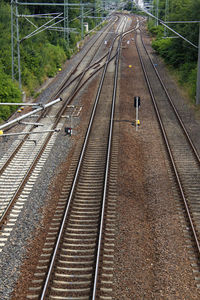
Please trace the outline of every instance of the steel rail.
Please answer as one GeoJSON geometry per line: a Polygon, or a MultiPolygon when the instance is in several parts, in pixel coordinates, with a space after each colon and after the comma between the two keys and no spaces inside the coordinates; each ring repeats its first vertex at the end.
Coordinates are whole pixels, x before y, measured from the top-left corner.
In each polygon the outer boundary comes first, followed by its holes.
{"type": "Polygon", "coordinates": [[[183,130],[194,153],[199,163],[200,163],[200,157],[196,148],[190,137],[188,132],[179,114],[167,89],[158,71],[153,62],[151,57],[150,57],[148,52],[144,44],[144,42],[142,38],[141,40],[144,47],[145,51],[147,54],[151,62],[152,66],[153,67],[156,74],[162,86],[169,101],[172,107],[179,122],[183,130]]]}
{"type": "MultiPolygon", "coordinates": [[[[10,162],[19,151],[23,144],[27,139],[28,138],[28,134],[27,134],[22,141],[17,147],[13,153],[11,155],[4,165],[0,170],[0,175],[1,175],[10,162]]],[[[65,89],[64,88],[65,83],[69,80],[70,76],[69,76],[67,80],[65,82],[60,88],[61,92],[65,89]]],[[[81,60],[73,70],[71,73],[72,74],[76,70],[78,66],[84,58],[84,56],[81,60]]],[[[85,82],[77,89],[77,90],[75,94],[74,93],[74,97],[83,86],[84,86],[85,82]]],[[[100,70],[98,68],[88,79],[88,80],[100,70]]],[[[38,121],[40,120],[45,112],[43,112],[43,114],[36,120],[38,121]]],[[[58,90],[54,95],[54,96],[58,96],[59,94],[58,90]]],[[[98,64],[100,60],[98,60],[98,61],[94,63],[91,67],[93,67],[97,62],[98,64]]],[[[113,26],[111,25],[118,20],[114,20],[110,26],[107,27],[113,26]]],[[[90,50],[92,46],[93,46],[96,41],[95,39],[95,41],[91,46],[89,49],[90,50]]],[[[29,130],[31,131],[33,130],[35,126],[34,126],[29,130]]],[[[114,58],[116,54],[110,59],[110,60],[114,59],[114,58]]],[[[133,30],[127,31],[127,33],[128,33],[135,29],[131,29],[133,30]]],[[[63,109],[62,112],[61,111],[60,116],[63,112],[63,109]]],[[[115,39],[119,37],[117,36],[116,36],[115,39]]],[[[68,87],[70,83],[66,86],[68,87]]],[[[104,57],[100,58],[103,59],[104,57]]],[[[52,98],[51,96],[50,101],[52,98]]],[[[68,105],[69,103],[65,104],[68,105]]],[[[106,53],[105,57],[107,55],[106,53]]],[[[104,66],[100,67],[103,68],[103,67],[104,66]]]]}
{"type": "MultiPolygon", "coordinates": [[[[108,179],[109,170],[110,162],[111,149],[112,141],[113,130],[114,116],[116,100],[117,89],[118,75],[119,66],[120,50],[121,44],[124,37],[128,34],[134,31],[138,28],[137,24],[136,27],[129,30],[125,32],[120,35],[120,39],[118,43],[117,56],[116,54],[115,69],[114,82],[113,89],[112,106],[110,122],[110,126],[108,142],[107,156],[106,167],[105,172],[104,187],[102,202],[102,207],[101,218],[99,236],[97,251],[97,258],[95,270],[94,281],[92,295],[92,300],[96,300],[97,289],[98,277],[100,260],[101,250],[102,238],[103,234],[104,216],[106,199],[107,195],[108,179]]],[[[123,31],[124,31],[127,24],[125,22],[123,31]]]]}
{"type": "Polygon", "coordinates": [[[47,273],[45,281],[42,290],[40,300],[44,300],[46,295],[53,268],[54,266],[56,257],[60,243],[61,239],[64,229],[65,223],[67,218],[74,193],[75,188],[77,184],[78,178],[86,149],[88,142],[91,130],[95,115],[101,92],[105,78],[112,51],[116,37],[113,41],[112,45],[110,48],[104,68],[102,73],[101,78],[97,92],[94,104],[86,133],[81,151],[78,163],[74,177],[69,196],[67,201],[67,205],[63,216],[59,232],[55,245],[50,264],[47,273]]]}
{"type": "MultiPolygon", "coordinates": [[[[109,63],[112,59],[109,55],[110,51],[108,51],[105,55],[96,62],[91,66],[90,65],[90,64],[94,58],[96,54],[95,52],[94,54],[90,59],[87,66],[86,67],[80,75],[80,77],[72,93],[68,99],[66,101],[67,104],[71,102],[71,101],[75,96],[80,89],[81,88],[82,88],[82,84],[81,87],[80,84],[85,75],[87,71],[91,69],[95,64],[100,62],[102,60],[107,56],[109,57],[109,63]],[[80,86],[80,88],[78,87],[80,86]]],[[[114,40],[119,37],[117,35],[114,39],[114,40]]],[[[95,72],[91,75],[93,76],[96,72],[95,72]]],[[[87,80],[91,77],[89,77],[86,81],[89,81],[87,80]]],[[[99,71],[99,70],[100,69],[96,70],[99,71]]],[[[85,82],[84,83],[85,85],[85,82]]]]}
{"type": "MultiPolygon", "coordinates": [[[[109,53],[109,50],[106,54],[93,64],[86,69],[86,71],[90,70],[92,68],[106,57],[109,53]]],[[[122,34],[122,38],[126,35],[133,31],[137,29],[139,25],[137,25],[136,28],[133,28],[123,33],[122,34]]],[[[89,77],[86,81],[88,81],[93,76],[102,68],[104,67],[102,66],[93,73],[89,77]]],[[[73,97],[77,94],[80,89],[84,86],[85,82],[82,85],[77,88],[78,89],[74,91],[73,97]]],[[[84,71],[82,72],[75,77],[72,81],[72,82],[76,80],[79,76],[82,76],[84,71]]],[[[110,61],[116,57],[117,53],[113,55],[110,59],[110,61]]],[[[66,88],[71,84],[71,81],[68,85],[64,86],[63,87],[62,91],[66,88]]],[[[119,39],[120,34],[118,34],[114,39],[114,42],[118,37],[119,39]]],[[[71,96],[67,99],[69,99],[68,102],[70,102],[70,98],[71,96]]]]}
{"type": "MultiPolygon", "coordinates": [[[[72,75],[74,74],[81,63],[86,56],[86,54],[87,56],[89,52],[94,46],[94,45],[103,34],[104,32],[105,34],[105,30],[101,32],[101,33],[96,40],[92,43],[87,52],[83,57],[78,63],[72,71],[68,77],[68,79],[66,80],[64,80],[64,82],[61,86],[57,92],[54,96],[55,98],[55,95],[60,95],[64,90],[66,88],[71,84],[71,82],[66,85],[66,83],[70,80],[71,76],[72,75]]],[[[107,25],[108,29],[110,29],[110,28],[114,23],[118,21],[118,19],[116,19],[112,21],[112,23],[107,25]]],[[[76,76],[81,76],[82,72],[78,75],[76,76]]],[[[73,78],[72,83],[74,80],[73,78]]],[[[90,66],[93,67],[93,66],[94,65],[90,66]]],[[[109,33],[108,31],[107,34],[109,33]]]]}
{"type": "Polygon", "coordinates": [[[161,130],[167,149],[174,172],[181,196],[183,200],[187,214],[189,221],[193,234],[195,240],[199,255],[200,255],[200,244],[198,238],[197,233],[194,226],[190,212],[182,185],[180,178],[172,152],[167,135],[164,126],[154,95],[149,79],[148,75],[145,68],[138,46],[136,41],[136,46],[138,54],[141,64],[145,78],[149,92],[151,96],[152,100],[155,110],[157,118],[158,119],[161,130]]]}
{"type": "Polygon", "coordinates": [[[21,192],[28,180],[31,175],[33,170],[44,151],[53,133],[54,132],[50,132],[46,138],[39,152],[38,153],[35,157],[30,166],[26,172],[23,180],[19,185],[16,191],[11,200],[7,206],[4,212],[0,218],[0,228],[2,227],[5,221],[7,216],[15,203],[20,195],[21,192]]]}
{"type": "MultiPolygon", "coordinates": [[[[66,107],[72,100],[75,96],[78,91],[82,88],[86,82],[84,82],[75,94],[67,101],[66,102],[58,113],[56,117],[56,120],[52,126],[52,130],[47,136],[38,154],[33,161],[31,165],[27,171],[22,182],[21,182],[11,200],[9,203],[0,219],[0,227],[2,226],[5,221],[5,220],[13,205],[16,201],[19,196],[22,189],[25,185],[32,172],[33,169],[41,156],[53,133],[54,133],[64,111],[65,111],[66,107]]],[[[13,159],[15,155],[20,149],[25,139],[24,140],[17,148],[18,151],[12,154],[11,157],[13,159]]],[[[9,163],[7,161],[3,168],[2,167],[0,171],[0,176],[9,163]]],[[[26,139],[29,134],[27,132],[26,139]]],[[[46,104],[47,107],[50,104],[46,104]]],[[[40,111],[43,108],[39,108],[40,111]]],[[[95,73],[98,71],[96,69],[95,73]]],[[[90,78],[89,76],[88,81],[90,78]]],[[[34,127],[33,125],[32,130],[34,127]]]]}
{"type": "MultiPolygon", "coordinates": [[[[99,234],[97,250],[97,256],[95,270],[94,281],[92,295],[92,300],[95,300],[96,297],[97,287],[99,268],[101,249],[103,230],[104,220],[105,208],[106,198],[107,196],[108,178],[110,163],[111,150],[113,131],[114,114],[115,110],[116,98],[117,88],[118,76],[119,64],[120,48],[122,40],[123,34],[121,34],[120,39],[118,43],[117,53],[115,63],[114,86],[113,84],[112,108],[111,110],[110,125],[108,141],[107,155],[105,172],[104,185],[102,204],[101,217],[99,234]]],[[[126,24],[124,24],[125,28],[126,24]]]]}
{"type": "MultiPolygon", "coordinates": [[[[95,101],[91,115],[87,131],[85,137],[80,156],[76,170],[71,188],[69,196],[67,202],[67,204],[62,220],[59,233],[57,238],[49,267],[45,281],[42,290],[40,299],[43,300],[45,297],[48,289],[49,283],[53,269],[55,263],[56,257],[60,243],[64,229],[65,223],[68,216],[68,215],[72,200],[75,189],[80,171],[83,159],[86,149],[88,142],[89,137],[93,122],[97,106],[100,96],[102,87],[104,82],[105,76],[109,62],[117,55],[115,54],[111,59],[110,57],[115,40],[121,36],[121,33],[114,38],[114,39],[108,55],[107,60],[105,64],[100,83],[97,93],[95,101]]],[[[118,52],[119,50],[119,46],[117,51],[118,52]]]]}
{"type": "MultiPolygon", "coordinates": [[[[76,95],[86,83],[93,76],[98,72],[101,68],[98,69],[89,76],[80,86],[80,84],[85,75],[87,71],[91,69],[96,63],[94,63],[91,67],[89,66],[96,54],[97,53],[94,53],[84,71],[81,72],[80,77],[77,84],[76,85],[72,93],[67,99],[61,110],[57,115],[57,117],[61,117],[61,116],[64,112],[66,108],[76,95]]],[[[107,59],[105,63],[106,65],[107,61],[110,62],[115,56],[114,54],[113,57],[109,57],[111,56],[111,47],[110,50],[100,59],[103,60],[107,55],[107,59]]],[[[114,39],[114,41],[119,37],[117,35],[114,39]]],[[[99,59],[97,63],[101,62],[100,61],[99,59]]],[[[112,43],[114,44],[114,42],[112,43]]]]}
{"type": "MultiPolygon", "coordinates": [[[[66,83],[70,80],[72,74],[74,73],[85,57],[92,48],[99,38],[103,35],[103,30],[100,35],[94,41],[89,48],[88,51],[82,58],[69,74],[68,78],[64,80],[64,81],[59,88],[52,96],[49,100],[50,101],[61,94],[64,90],[67,87],[72,83],[70,82],[66,87],[66,83]]],[[[15,150],[10,156],[3,166],[1,167],[0,171],[0,175],[1,175],[9,164],[10,162],[19,151],[23,144],[27,139],[29,135],[27,134],[19,144],[16,148],[15,150]]],[[[40,115],[36,121],[39,122],[41,119],[46,113],[46,111],[44,111],[41,116],[40,115]]],[[[109,28],[119,19],[115,19],[112,23],[107,26],[109,28]]],[[[85,85],[83,84],[82,84],[75,94],[85,85]]],[[[30,130],[30,132],[36,127],[34,126],[32,126],[30,130]]],[[[69,103],[69,102],[64,106],[66,107],[69,103]]],[[[73,99],[72,97],[71,101],[73,99]]],[[[10,126],[9,129],[11,128],[10,126]]]]}
{"type": "MultiPolygon", "coordinates": [[[[73,99],[80,90],[86,83],[86,82],[94,76],[99,70],[98,68],[85,82],[83,82],[81,86],[77,89],[72,98],[70,98],[68,102],[64,105],[58,113],[56,117],[56,120],[52,127],[53,128],[51,132],[48,131],[49,133],[45,140],[40,152],[38,154],[33,161],[33,162],[30,167],[27,171],[24,177],[24,179],[21,183],[13,196],[12,200],[9,203],[0,219],[0,228],[1,228],[7,216],[13,205],[16,201],[20,194],[20,192],[24,186],[30,176],[34,166],[36,165],[36,163],[39,159],[53,133],[56,131],[56,127],[61,118],[61,117],[67,106],[73,99]]],[[[3,173],[4,169],[2,168],[0,171],[0,175],[3,173]]],[[[115,55],[113,55],[113,56],[109,61],[109,62],[114,59],[115,55]]],[[[27,137],[29,134],[30,133],[26,133],[27,137]]],[[[14,156],[13,154],[12,158],[12,160],[14,156]]],[[[4,166],[7,167],[7,164],[4,166]]],[[[103,66],[100,68],[101,69],[103,66]]],[[[18,150],[22,147],[19,148],[18,150]]]]}

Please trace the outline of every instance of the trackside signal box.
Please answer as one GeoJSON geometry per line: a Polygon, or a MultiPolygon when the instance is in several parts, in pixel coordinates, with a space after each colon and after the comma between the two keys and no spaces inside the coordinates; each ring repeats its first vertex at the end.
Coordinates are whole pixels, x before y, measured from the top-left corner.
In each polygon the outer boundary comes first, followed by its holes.
{"type": "Polygon", "coordinates": [[[134,107],[140,107],[140,97],[136,96],[138,97],[134,97],[134,107]]]}

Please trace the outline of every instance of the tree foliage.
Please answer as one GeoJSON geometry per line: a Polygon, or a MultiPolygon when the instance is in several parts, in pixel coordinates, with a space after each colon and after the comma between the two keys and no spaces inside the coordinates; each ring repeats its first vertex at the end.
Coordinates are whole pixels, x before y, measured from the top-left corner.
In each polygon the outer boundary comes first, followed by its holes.
{"type": "MultiPolygon", "coordinates": [[[[13,82],[8,75],[3,72],[3,69],[1,64],[0,67],[0,101],[1,103],[12,102],[19,102],[21,98],[21,93],[18,87],[13,82]]],[[[6,120],[10,115],[16,108],[16,106],[0,106],[0,123],[2,120],[6,120]]]]}
{"type": "MultiPolygon", "coordinates": [[[[26,39],[25,37],[36,29],[36,27],[40,27],[50,20],[50,17],[45,19],[39,18],[30,18],[28,23],[27,18],[19,18],[20,47],[21,65],[21,73],[23,89],[29,95],[34,93],[35,88],[39,85],[48,77],[54,76],[66,59],[71,57],[72,53],[76,50],[76,45],[79,40],[81,40],[81,9],[80,7],[69,7],[69,28],[75,28],[76,33],[70,31],[69,38],[69,43],[64,37],[64,31],[46,30],[30,38],[26,39]]],[[[19,102],[21,93],[16,84],[11,81],[11,61],[11,13],[10,0],[0,0],[0,80],[0,102],[19,102]]],[[[37,14],[62,13],[63,17],[64,10],[64,6],[55,5],[51,6],[41,5],[28,5],[26,6],[18,5],[19,13],[24,15],[37,14]]],[[[90,16],[97,16],[94,5],[99,6],[99,0],[72,0],[68,0],[68,3],[88,3],[93,5],[92,7],[84,8],[85,14],[88,10],[90,16]]],[[[0,106],[0,119],[6,119],[15,108],[13,107],[0,106]]],[[[62,3],[63,5],[64,0],[31,0],[31,2],[57,3],[62,3]]],[[[89,22],[89,28],[92,29],[96,24],[96,20],[85,17],[84,22],[89,22]]],[[[63,21],[56,26],[64,27],[63,21]]],[[[59,19],[52,21],[51,25],[56,23],[59,19]]]]}
{"type": "MultiPolygon", "coordinates": [[[[164,27],[160,25],[156,27],[155,22],[152,18],[148,24],[149,29],[153,35],[154,39],[152,43],[153,48],[164,58],[165,62],[174,67],[179,75],[181,84],[188,85],[190,93],[193,98],[195,97],[196,88],[197,62],[198,57],[198,53],[197,49],[182,39],[177,36],[174,38],[170,38],[175,36],[173,32],[169,30],[164,30],[164,27]]],[[[200,0],[178,0],[168,1],[168,7],[165,7],[167,1],[163,0],[159,0],[159,19],[166,21],[199,21],[200,11],[200,0]]],[[[170,27],[192,43],[198,46],[199,27],[198,23],[169,23],[170,27]]],[[[156,6],[156,1],[154,1],[154,9],[156,6]]],[[[154,12],[155,15],[155,9],[154,12]]]]}

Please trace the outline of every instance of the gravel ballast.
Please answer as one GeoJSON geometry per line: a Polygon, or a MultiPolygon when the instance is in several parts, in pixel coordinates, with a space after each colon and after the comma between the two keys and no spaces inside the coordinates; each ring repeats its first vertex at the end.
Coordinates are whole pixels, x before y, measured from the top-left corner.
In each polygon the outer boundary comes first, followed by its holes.
{"type": "MultiPolygon", "coordinates": [[[[119,125],[120,140],[119,138],[118,177],[117,185],[118,190],[116,232],[115,243],[113,282],[113,300],[139,300],[144,299],[165,300],[200,299],[200,293],[196,286],[188,251],[183,233],[183,227],[177,207],[176,197],[171,180],[171,172],[166,151],[144,79],[134,42],[130,34],[126,39],[131,41],[130,46],[123,47],[121,55],[120,77],[118,99],[116,110],[116,120],[119,125]],[[141,124],[137,133],[133,124],[135,113],[133,102],[134,96],[141,96],[141,107],[139,111],[139,117],[141,124]]],[[[10,236],[9,242],[1,254],[0,269],[0,299],[22,300],[26,298],[27,289],[35,268],[34,263],[40,250],[40,243],[44,242],[45,229],[52,216],[52,209],[59,194],[71,161],[75,145],[83,134],[91,106],[91,95],[95,94],[98,82],[97,77],[88,83],[87,88],[81,93],[80,97],[83,110],[76,132],[76,136],[63,138],[63,132],[60,133],[37,182],[30,195],[31,201],[24,207],[16,226],[17,230],[10,236]],[[33,235],[35,240],[30,240],[33,235]]],[[[182,108],[182,114],[188,115],[188,100],[182,97],[178,87],[169,76],[164,65],[160,61],[159,70],[165,77],[165,81],[173,85],[172,92],[179,103],[183,103],[182,108]]],[[[200,139],[196,138],[195,132],[200,131],[200,124],[191,106],[190,107],[190,122],[188,128],[195,140],[197,149],[200,149],[200,139]]],[[[146,42],[150,43],[150,39],[147,35],[146,42]]]]}

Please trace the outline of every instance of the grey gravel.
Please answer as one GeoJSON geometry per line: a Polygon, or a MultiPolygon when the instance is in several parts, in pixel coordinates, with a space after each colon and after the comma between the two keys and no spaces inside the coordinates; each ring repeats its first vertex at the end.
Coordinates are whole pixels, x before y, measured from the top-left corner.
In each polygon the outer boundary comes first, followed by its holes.
{"type": "Polygon", "coordinates": [[[45,204],[45,200],[48,194],[48,187],[53,178],[56,173],[56,169],[60,163],[64,162],[71,145],[70,137],[66,137],[62,131],[58,136],[51,152],[41,172],[39,177],[30,194],[29,199],[24,206],[19,216],[15,228],[18,230],[13,230],[6,244],[1,253],[0,264],[0,300],[11,299],[9,298],[13,290],[14,285],[19,275],[19,270],[22,262],[25,257],[26,252],[25,251],[26,243],[30,237],[31,233],[33,233],[42,217],[41,212],[41,208],[45,204]],[[57,149],[60,149],[60,152],[58,153],[57,149]]]}
{"type": "MultiPolygon", "coordinates": [[[[18,218],[15,226],[15,230],[13,230],[0,255],[0,299],[3,300],[10,299],[12,293],[16,282],[20,274],[20,268],[26,255],[26,248],[28,241],[42,218],[41,209],[45,204],[45,199],[47,199],[48,193],[48,187],[56,174],[58,166],[63,162],[64,162],[72,144],[72,138],[64,135],[64,129],[58,135],[46,162],[29,196],[29,199],[24,206],[18,218]]],[[[58,86],[66,77],[71,71],[80,58],[86,53],[88,48],[91,44],[94,36],[83,48],[80,52],[69,61],[61,73],[59,73],[57,77],[58,81],[52,80],[48,86],[41,94],[38,99],[38,101],[45,103],[58,86]]],[[[10,147],[14,139],[11,139],[7,141],[0,142],[0,159],[10,147]]],[[[75,118],[74,123],[75,127],[78,123],[80,118],[75,118]]]]}

